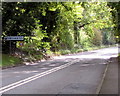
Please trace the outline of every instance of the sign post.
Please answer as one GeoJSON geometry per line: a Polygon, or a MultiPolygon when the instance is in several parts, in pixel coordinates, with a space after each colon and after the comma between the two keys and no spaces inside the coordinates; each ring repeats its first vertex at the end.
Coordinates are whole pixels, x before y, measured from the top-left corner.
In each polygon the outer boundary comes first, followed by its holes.
{"type": "MultiPolygon", "coordinates": [[[[24,36],[7,36],[3,38],[5,39],[3,40],[10,41],[10,46],[9,44],[10,48],[9,51],[10,49],[10,55],[11,53],[11,41],[23,41],[24,40],[24,36]]],[[[23,45],[22,43],[21,47],[23,45]]]]}
{"type": "Polygon", "coordinates": [[[11,40],[9,44],[10,44],[9,47],[10,45],[9,51],[10,49],[10,55],[11,53],[11,40]]]}

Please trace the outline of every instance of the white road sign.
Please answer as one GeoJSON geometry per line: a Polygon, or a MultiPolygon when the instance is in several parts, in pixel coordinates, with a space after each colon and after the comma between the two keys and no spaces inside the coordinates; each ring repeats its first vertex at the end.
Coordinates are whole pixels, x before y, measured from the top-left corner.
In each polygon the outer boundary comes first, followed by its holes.
{"type": "Polygon", "coordinates": [[[15,41],[20,40],[24,40],[24,36],[7,36],[3,38],[5,39],[3,40],[17,40],[15,41]]]}

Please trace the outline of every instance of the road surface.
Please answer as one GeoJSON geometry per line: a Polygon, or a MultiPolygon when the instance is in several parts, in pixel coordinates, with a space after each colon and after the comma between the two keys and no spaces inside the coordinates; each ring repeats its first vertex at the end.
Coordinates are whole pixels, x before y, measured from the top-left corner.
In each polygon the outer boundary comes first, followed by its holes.
{"type": "Polygon", "coordinates": [[[53,58],[55,59],[42,62],[26,65],[18,67],[11,68],[2,70],[2,74],[1,76],[2,82],[2,86],[0,89],[0,94],[57,94],[58,96],[61,94],[98,94],[102,83],[101,82],[105,73],[108,62],[111,57],[117,57],[118,53],[118,48],[116,47],[110,47],[112,48],[107,48],[91,51],[87,52],[83,52],[75,54],[60,56],[58,56],[53,58]]]}

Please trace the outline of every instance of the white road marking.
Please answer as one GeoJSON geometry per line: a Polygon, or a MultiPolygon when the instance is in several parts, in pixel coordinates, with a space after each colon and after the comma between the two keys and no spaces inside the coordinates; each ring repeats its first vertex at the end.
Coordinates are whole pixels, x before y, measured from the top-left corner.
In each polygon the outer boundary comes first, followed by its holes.
{"type": "Polygon", "coordinates": [[[101,89],[106,75],[108,68],[109,64],[108,63],[103,74],[101,81],[98,86],[96,92],[96,94],[99,94],[101,89]]]}
{"type": "Polygon", "coordinates": [[[2,93],[10,90],[22,85],[34,80],[38,79],[39,78],[47,75],[54,72],[67,67],[75,63],[76,62],[81,61],[79,60],[76,60],[72,61],[63,65],[62,65],[58,67],[56,67],[47,71],[43,72],[33,76],[27,78],[14,83],[8,85],[1,88],[0,89],[0,95],[2,93]]]}

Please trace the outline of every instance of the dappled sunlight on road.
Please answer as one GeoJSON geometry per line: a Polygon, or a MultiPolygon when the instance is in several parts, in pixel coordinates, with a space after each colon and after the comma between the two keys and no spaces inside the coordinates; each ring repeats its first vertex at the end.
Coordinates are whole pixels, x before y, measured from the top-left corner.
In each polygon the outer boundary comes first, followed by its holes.
{"type": "Polygon", "coordinates": [[[19,72],[21,71],[17,71],[12,73],[19,74],[26,74],[39,72],[40,71],[23,71],[19,72]]]}
{"type": "Polygon", "coordinates": [[[109,59],[111,57],[117,57],[118,55],[118,48],[116,47],[112,47],[114,48],[108,49],[109,48],[97,50],[86,52],[84,53],[83,51],[83,54],[79,53],[80,54],[66,56],[66,55],[61,56],[57,56],[53,58],[56,59],[98,59],[96,58],[101,59],[109,59]],[[89,54],[86,54],[87,53],[89,54]],[[90,54],[91,53],[93,54],[90,54]]]}

